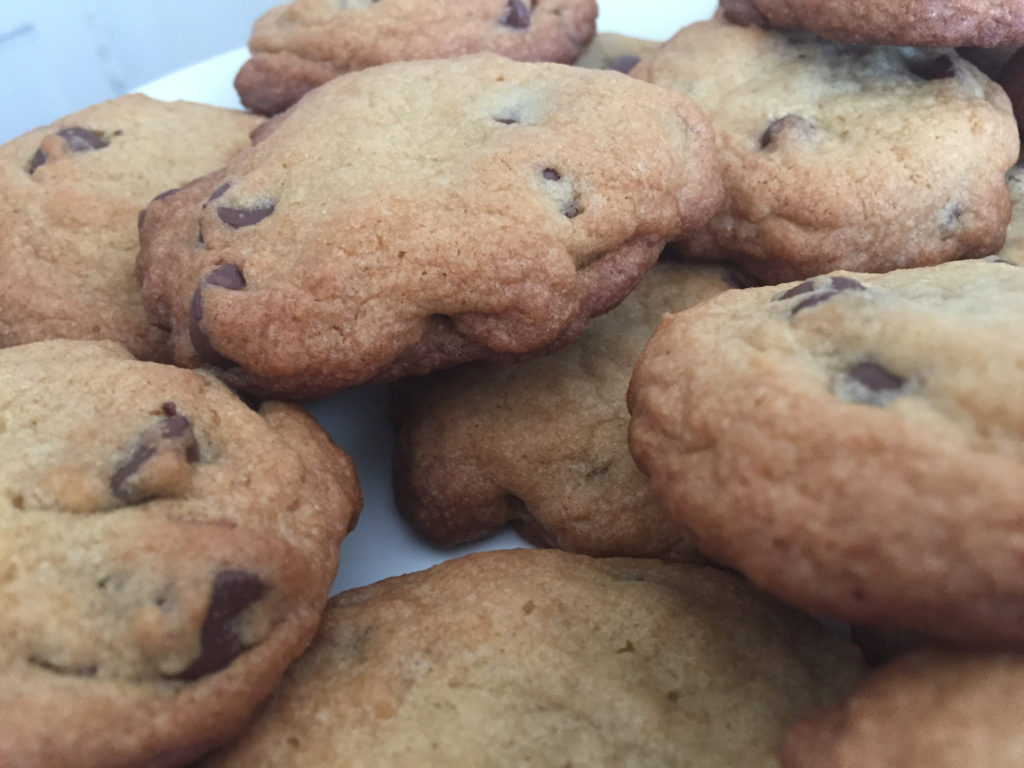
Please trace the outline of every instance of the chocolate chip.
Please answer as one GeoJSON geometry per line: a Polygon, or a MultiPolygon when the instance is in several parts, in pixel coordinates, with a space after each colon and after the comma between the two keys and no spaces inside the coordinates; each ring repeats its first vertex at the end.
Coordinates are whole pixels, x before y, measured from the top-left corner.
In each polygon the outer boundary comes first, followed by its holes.
{"type": "Polygon", "coordinates": [[[836,382],[836,393],[844,399],[853,402],[877,406],[884,406],[900,395],[905,394],[907,387],[907,380],[875,362],[864,361],[849,368],[836,382]]]}
{"type": "Polygon", "coordinates": [[[160,495],[168,489],[158,483],[147,483],[138,477],[139,470],[159,452],[175,452],[183,455],[187,463],[199,462],[199,451],[190,420],[178,412],[174,403],[164,403],[161,408],[164,417],[161,422],[148,428],[139,439],[128,458],[119,466],[110,479],[109,487],[115,496],[129,504],[137,504],[160,495]]]}
{"type": "Polygon", "coordinates": [[[235,229],[254,225],[266,218],[274,212],[275,206],[271,204],[267,206],[262,206],[250,209],[239,209],[227,207],[218,207],[217,211],[218,215],[222,222],[235,229]]]}
{"type": "Polygon", "coordinates": [[[822,278],[818,281],[806,281],[780,295],[776,300],[783,300],[804,294],[810,294],[792,308],[791,317],[803,310],[810,308],[826,301],[843,292],[857,290],[866,290],[865,286],[854,279],[842,276],[822,278]]]}
{"type": "Polygon", "coordinates": [[[794,138],[801,139],[809,138],[816,129],[813,123],[796,114],[788,114],[769,124],[762,134],[760,140],[760,148],[766,149],[775,144],[780,135],[785,134],[794,138]]]}
{"type": "Polygon", "coordinates": [[[574,200],[565,206],[562,210],[563,215],[570,219],[575,218],[581,212],[574,200]]]}
{"type": "Polygon", "coordinates": [[[951,201],[940,211],[939,220],[940,240],[947,240],[955,235],[960,229],[960,221],[963,215],[966,211],[966,205],[960,200],[951,201]]]}
{"type": "Polygon", "coordinates": [[[211,202],[217,199],[223,195],[230,187],[230,183],[225,182],[216,188],[210,195],[207,199],[207,203],[211,202]]]}
{"type": "Polygon", "coordinates": [[[495,121],[505,125],[510,125],[519,123],[519,119],[512,117],[494,117],[495,121]]]}
{"type": "Polygon", "coordinates": [[[243,275],[236,265],[222,263],[203,278],[193,294],[190,303],[189,329],[190,341],[198,356],[204,363],[223,368],[235,367],[235,363],[220,353],[212,344],[202,327],[203,307],[203,284],[233,290],[239,290],[245,287],[246,283],[243,275]]]}
{"type": "Polygon", "coordinates": [[[530,12],[521,0],[508,0],[507,6],[505,14],[502,18],[501,23],[509,27],[519,29],[524,29],[530,27],[530,12]]]}
{"type": "Polygon", "coordinates": [[[933,59],[927,60],[916,60],[912,58],[907,60],[907,65],[910,72],[919,77],[929,81],[954,77],[956,73],[956,64],[948,54],[943,54],[933,59]]]}
{"type": "MultiPolygon", "coordinates": [[[[70,152],[79,153],[109,147],[109,143],[100,134],[81,127],[72,127],[57,131],[56,135],[63,139],[70,152]]],[[[33,156],[28,167],[28,173],[32,174],[37,168],[46,163],[48,158],[40,148],[33,156]]],[[[119,131],[114,135],[120,135],[119,131]]]]}
{"type": "Polygon", "coordinates": [[[556,181],[560,180],[561,176],[556,170],[549,168],[545,168],[542,173],[544,179],[549,180],[556,181]]]}
{"type": "Polygon", "coordinates": [[[864,362],[856,365],[847,372],[850,378],[862,384],[866,387],[876,392],[899,390],[904,386],[905,380],[877,364],[868,362],[864,362]]]}
{"type": "Polygon", "coordinates": [[[172,188],[162,192],[152,199],[155,201],[162,200],[172,195],[177,192],[181,188],[172,188]]]}
{"type": "Polygon", "coordinates": [[[209,607],[200,632],[200,655],[183,671],[174,677],[188,681],[195,680],[216,672],[226,667],[247,649],[232,623],[235,619],[267,593],[269,587],[255,574],[242,570],[226,570],[218,573],[214,580],[209,607]]]}
{"type": "Polygon", "coordinates": [[[613,59],[606,64],[605,69],[616,71],[623,73],[628,73],[640,62],[640,57],[632,54],[623,54],[613,59]]]}

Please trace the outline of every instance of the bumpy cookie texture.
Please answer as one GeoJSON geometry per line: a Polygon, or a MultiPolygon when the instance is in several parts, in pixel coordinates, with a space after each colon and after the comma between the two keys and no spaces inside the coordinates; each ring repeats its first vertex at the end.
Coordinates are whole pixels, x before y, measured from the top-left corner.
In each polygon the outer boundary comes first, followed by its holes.
{"type": "Polygon", "coordinates": [[[235,735],[313,635],[337,565],[337,545],[355,519],[360,497],[351,463],[304,411],[294,406],[269,402],[253,412],[211,375],[136,360],[113,342],[49,341],[0,350],[0,668],[0,766],[135,768],[180,766],[235,735]]]}
{"type": "Polygon", "coordinates": [[[826,38],[843,42],[912,46],[980,46],[988,48],[1024,44],[1024,4],[1019,0],[860,0],[853,2],[846,0],[720,0],[720,6],[726,18],[738,24],[764,25],[809,30],[826,38]]]}
{"type": "Polygon", "coordinates": [[[685,28],[653,55],[643,60],[630,74],[691,95],[715,123],[724,166],[726,204],[705,230],[681,244],[684,252],[699,259],[732,256],[765,282],[797,279],[838,269],[877,271],[933,264],[962,257],[986,256],[999,249],[1011,211],[1003,175],[1016,162],[1019,148],[1015,124],[1004,92],[953,51],[849,47],[803,34],[775,32],[713,20],[685,28]]]}
{"type": "Polygon", "coordinates": [[[447,0],[439,3],[428,0],[297,0],[272,9],[257,20],[249,44],[253,56],[239,72],[235,84],[243,104],[261,114],[275,114],[289,107],[308,91],[341,74],[396,61],[447,58],[488,51],[521,61],[573,62],[594,34],[597,9],[595,0],[447,0]]]}
{"type": "Polygon", "coordinates": [[[1024,747],[1019,714],[1024,696],[1024,659],[1020,655],[1000,654],[988,655],[933,651],[921,651],[902,658],[866,679],[841,707],[823,712],[795,725],[787,734],[783,756],[783,768],[1019,768],[1024,747]]]}
{"type": "Polygon", "coordinates": [[[615,306],[654,264],[665,241],[693,230],[707,220],[720,202],[720,177],[711,129],[700,111],[686,99],[615,73],[550,64],[529,64],[485,55],[450,60],[391,64],[340,77],[297,104],[226,168],[150,205],[144,223],[138,269],[151,319],[171,330],[174,360],[183,366],[212,365],[239,387],[294,397],[323,394],[370,380],[389,380],[474,359],[514,358],[566,344],[580,332],[586,320],[615,306]]]}
{"type": "Polygon", "coordinates": [[[1024,390],[1024,346],[1015,330],[1024,318],[1024,270],[1010,264],[969,261],[879,275],[834,274],[796,284],[728,293],[665,320],[639,358],[630,389],[630,445],[640,467],[651,476],[655,497],[708,556],[737,568],[765,588],[806,609],[857,623],[912,630],[958,643],[997,647],[1024,641],[1024,575],[1019,567],[1024,545],[1017,532],[1024,521],[1024,410],[1012,393],[1024,390]]]}
{"type": "Polygon", "coordinates": [[[394,478],[398,508],[422,536],[445,547],[490,535],[509,522],[533,543],[589,554],[690,559],[697,556],[689,542],[674,530],[651,496],[646,478],[637,469],[627,447],[628,414],[624,399],[635,359],[665,312],[679,311],[728,289],[723,266],[693,266],[665,261],[655,266],[622,305],[591,322],[576,341],[553,355],[512,365],[473,364],[395,384],[393,404],[396,438],[394,478]]]}
{"type": "Polygon", "coordinates": [[[513,550],[484,553],[446,562],[430,570],[389,580],[333,597],[311,651],[294,666],[245,739],[204,763],[204,768],[305,766],[317,768],[344,764],[353,768],[404,766],[645,766],[775,766],[784,728],[795,717],[845,694],[862,669],[856,649],[806,618],[763,597],[735,575],[716,569],[631,559],[596,559],[554,551],[513,550]]]}
{"type": "Polygon", "coordinates": [[[661,42],[637,38],[611,33],[598,33],[575,61],[576,66],[599,69],[611,69],[627,73],[639,62],[641,57],[651,53],[661,46],[661,42]]]}
{"type": "Polygon", "coordinates": [[[166,356],[166,332],[148,325],[133,270],[138,245],[138,215],[154,196],[222,166],[237,151],[250,144],[248,136],[261,119],[239,112],[183,102],[168,104],[133,94],[85,109],[0,146],[0,273],[4,275],[0,289],[0,347],[53,338],[108,339],[124,343],[138,358],[160,359],[166,356]]]}

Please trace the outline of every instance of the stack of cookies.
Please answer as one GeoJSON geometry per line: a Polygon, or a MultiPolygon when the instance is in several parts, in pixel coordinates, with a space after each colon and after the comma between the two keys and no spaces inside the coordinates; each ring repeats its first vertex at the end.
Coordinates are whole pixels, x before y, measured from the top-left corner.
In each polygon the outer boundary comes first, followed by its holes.
{"type": "Polygon", "coordinates": [[[1011,393],[1024,384],[1024,345],[1014,341],[1024,295],[1018,131],[1011,104],[1015,47],[1024,43],[1024,7],[1006,3],[863,0],[854,11],[835,0],[722,0],[720,12],[660,43],[596,33],[594,0],[292,1],[258,19],[236,87],[250,113],[129,96],[86,109],[0,146],[0,613],[0,767],[357,766],[788,766],[792,768],[1017,766],[1022,746],[1010,713],[1024,664],[1024,425],[1011,393]],[[466,556],[329,598],[340,542],[355,526],[363,500],[351,461],[296,401],[377,382],[393,382],[394,502],[417,534],[438,548],[476,541],[510,525],[536,547],[466,556]],[[869,673],[848,628],[886,667],[869,673]]]}

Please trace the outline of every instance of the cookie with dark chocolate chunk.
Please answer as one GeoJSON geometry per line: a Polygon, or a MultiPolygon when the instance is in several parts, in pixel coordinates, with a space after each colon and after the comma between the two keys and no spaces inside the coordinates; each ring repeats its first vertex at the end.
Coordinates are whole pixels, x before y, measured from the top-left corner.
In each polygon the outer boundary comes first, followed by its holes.
{"type": "Polygon", "coordinates": [[[126,349],[111,342],[55,340],[0,350],[0,651],[0,766],[136,768],[181,766],[236,735],[314,633],[337,566],[338,544],[355,521],[361,499],[351,462],[302,409],[270,401],[254,412],[211,375],[133,359],[126,349]]]}
{"type": "Polygon", "coordinates": [[[338,75],[396,61],[448,58],[489,51],[515,60],[572,63],[594,34],[597,8],[595,0],[407,0],[380,2],[374,0],[297,0],[268,10],[255,24],[249,44],[252,55],[234,81],[242,103],[257,113],[271,115],[284,110],[310,90],[338,75]]]}
{"type": "Polygon", "coordinates": [[[388,768],[615,766],[625,768],[775,766],[785,727],[796,717],[839,702],[863,671],[857,649],[813,620],[766,597],[735,574],[713,568],[640,559],[594,558],[554,551],[508,550],[479,553],[338,595],[329,604],[316,641],[294,666],[244,738],[201,763],[204,768],[333,768],[342,765],[388,768]]]}
{"type": "Polygon", "coordinates": [[[0,147],[0,329],[0,347],[54,338],[107,339],[123,343],[140,359],[166,359],[167,332],[148,324],[134,274],[140,212],[155,196],[219,167],[250,142],[248,134],[261,122],[259,118],[240,112],[184,102],[164,103],[139,95],[127,95],[64,117],[52,125],[36,129],[0,147]]]}
{"type": "Polygon", "coordinates": [[[149,205],[142,230],[138,272],[152,322],[171,329],[173,360],[183,366],[210,366],[239,388],[289,397],[315,397],[371,380],[390,380],[476,359],[513,359],[556,349],[578,335],[587,319],[617,305],[655,262],[667,240],[681,238],[707,221],[721,200],[720,174],[712,129],[689,99],[620,74],[552,64],[520,63],[489,54],[449,60],[395,63],[341,76],[301,101],[225,168],[149,205]]]}
{"type": "Polygon", "coordinates": [[[875,272],[934,264],[960,258],[987,256],[1001,247],[1011,209],[1003,174],[1018,160],[1019,138],[1009,103],[1002,89],[952,50],[852,46],[829,42],[805,33],[738,26],[718,19],[689,26],[631,71],[631,75],[690,95],[714,122],[722,154],[727,202],[704,230],[680,243],[680,250],[695,259],[733,258],[764,283],[799,279],[839,269],[875,272]]]}
{"type": "Polygon", "coordinates": [[[859,0],[853,5],[847,0],[721,0],[720,6],[726,18],[736,23],[809,30],[826,38],[847,43],[934,47],[943,46],[976,46],[988,48],[1024,44],[1024,4],[1016,0],[859,0]]]}
{"type": "Polygon", "coordinates": [[[631,449],[641,469],[649,474],[656,500],[707,556],[741,571],[764,588],[805,609],[854,623],[911,631],[969,646],[1010,647],[1024,643],[1024,572],[1018,567],[1024,553],[1020,529],[1024,522],[1024,412],[1015,393],[1024,391],[1024,345],[1017,330],[1024,319],[1024,269],[981,259],[884,274],[831,274],[797,284],[729,292],[665,320],[639,359],[630,387],[631,449]]]}

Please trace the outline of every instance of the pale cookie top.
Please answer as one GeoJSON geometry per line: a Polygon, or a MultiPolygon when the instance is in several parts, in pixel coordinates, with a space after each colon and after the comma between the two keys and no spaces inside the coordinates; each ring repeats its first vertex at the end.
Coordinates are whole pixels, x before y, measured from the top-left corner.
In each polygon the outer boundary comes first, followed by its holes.
{"type": "Polygon", "coordinates": [[[142,234],[139,274],[152,320],[171,328],[173,359],[181,365],[216,365],[232,383],[293,397],[321,394],[373,379],[391,379],[478,358],[510,358],[569,343],[590,316],[606,311],[622,299],[656,260],[664,241],[681,237],[706,221],[720,201],[720,179],[712,132],[701,112],[687,99],[616,73],[549,64],[528,64],[484,55],[442,61],[397,63],[346,75],[317,90],[270,126],[262,139],[221,171],[149,206],[142,234]]]}
{"type": "Polygon", "coordinates": [[[1016,393],[1024,391],[1024,268],[974,260],[880,275],[832,275],[792,285],[729,292],[665,320],[639,359],[630,388],[631,448],[641,468],[650,474],[655,497],[708,556],[737,568],[762,586],[807,609],[853,622],[911,629],[965,644],[1003,646],[1024,641],[1024,573],[1019,566],[1024,550],[1020,530],[1024,520],[1024,405],[1016,393]]]}
{"type": "Polygon", "coordinates": [[[862,669],[856,649],[808,618],[763,597],[735,575],[720,570],[648,560],[596,559],[554,551],[513,550],[481,553],[339,595],[330,602],[318,637],[241,741],[202,764],[205,768],[282,768],[286,766],[370,768],[416,767],[517,768],[524,766],[615,766],[621,768],[776,766],[784,729],[793,718],[844,696],[862,669]]]}
{"type": "Polygon", "coordinates": [[[392,409],[396,428],[395,484],[398,508],[429,541],[448,546],[492,534],[508,522],[534,543],[595,555],[658,556],[681,559],[697,556],[689,542],[671,527],[651,496],[646,478],[637,469],[627,447],[628,414],[624,399],[635,359],[665,312],[680,311],[730,288],[724,266],[687,265],[665,260],[654,267],[621,305],[590,322],[576,341],[555,354],[511,365],[478,363],[396,383],[392,409]]]}
{"type": "Polygon", "coordinates": [[[715,258],[730,254],[767,283],[839,270],[878,271],[931,264],[967,256],[986,256],[1000,248],[1011,210],[1003,176],[1016,161],[1019,150],[1017,127],[1003,91],[953,51],[925,51],[884,47],[849,47],[805,34],[773,32],[714,20],[689,26],[635,68],[632,75],[688,94],[705,110],[715,125],[724,164],[726,204],[705,230],[682,245],[694,257],[715,258]]]}
{"type": "Polygon", "coordinates": [[[271,9],[255,22],[249,45],[254,57],[244,65],[235,82],[243,103],[261,114],[273,114],[288,107],[309,90],[337,75],[395,61],[447,58],[488,51],[517,60],[572,63],[594,34],[598,5],[592,0],[389,0],[298,0],[271,9]]]}
{"type": "Polygon", "coordinates": [[[809,30],[830,39],[851,43],[921,46],[980,46],[988,48],[1024,44],[1024,3],[1020,0],[855,0],[721,0],[720,5],[727,18],[738,23],[774,26],[809,30]]]}
{"type": "Polygon", "coordinates": [[[112,342],[50,341],[0,350],[0,651],[0,766],[178,766],[234,735],[314,632],[336,569],[338,544],[354,521],[361,500],[350,460],[299,407],[268,402],[256,413],[210,375],[132,359],[127,351],[112,342]]]}
{"type": "Polygon", "coordinates": [[[905,656],[867,678],[846,703],[796,724],[787,735],[783,758],[783,768],[1019,768],[1024,751],[1024,739],[1019,714],[1024,703],[1024,658],[1018,654],[973,654],[924,650],[905,656]]]}
{"type": "Polygon", "coordinates": [[[0,321],[0,347],[53,338],[109,339],[123,342],[138,357],[155,360],[166,357],[166,332],[148,325],[133,270],[138,249],[138,214],[154,196],[222,166],[234,153],[250,144],[248,135],[261,120],[244,113],[184,102],[164,103],[139,95],[129,95],[68,115],[49,126],[38,128],[0,147],[0,321]]]}

